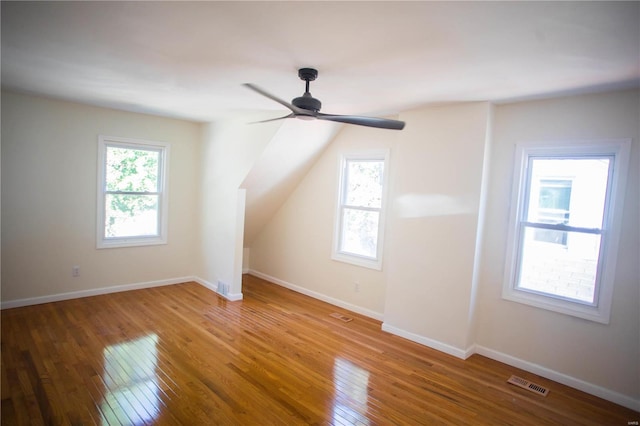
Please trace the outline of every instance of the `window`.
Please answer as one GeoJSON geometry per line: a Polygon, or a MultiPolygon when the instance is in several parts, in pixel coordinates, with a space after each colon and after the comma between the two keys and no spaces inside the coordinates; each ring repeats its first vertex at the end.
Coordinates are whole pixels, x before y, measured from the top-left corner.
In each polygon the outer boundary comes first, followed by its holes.
{"type": "Polygon", "coordinates": [[[386,188],[386,167],[388,155],[387,151],[360,155],[342,156],[340,162],[340,169],[338,207],[336,216],[333,259],[380,270],[381,266],[383,226],[384,220],[384,195],[386,188]]]}
{"type": "Polygon", "coordinates": [[[163,244],[167,242],[167,204],[166,181],[169,145],[165,143],[99,136],[97,248],[103,248],[163,244]]]}
{"type": "Polygon", "coordinates": [[[562,144],[522,144],[517,146],[513,198],[503,298],[608,324],[613,286],[617,248],[630,141],[615,141],[562,144]]]}

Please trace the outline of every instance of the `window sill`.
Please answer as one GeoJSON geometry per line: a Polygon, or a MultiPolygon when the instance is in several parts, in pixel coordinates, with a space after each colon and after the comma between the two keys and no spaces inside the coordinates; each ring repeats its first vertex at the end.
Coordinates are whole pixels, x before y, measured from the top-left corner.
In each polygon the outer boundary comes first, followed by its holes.
{"type": "Polygon", "coordinates": [[[331,257],[333,260],[358,266],[375,270],[382,271],[382,264],[381,260],[376,259],[372,259],[364,257],[342,253],[336,253],[334,252],[331,257]]]}
{"type": "Polygon", "coordinates": [[[603,309],[601,307],[588,305],[543,295],[515,289],[510,287],[503,289],[502,299],[523,304],[543,309],[592,321],[604,324],[609,324],[610,318],[610,312],[603,309]]]}
{"type": "Polygon", "coordinates": [[[98,240],[96,247],[98,249],[120,248],[133,247],[148,246],[159,245],[163,245],[167,244],[166,238],[158,237],[145,237],[141,238],[124,238],[104,240],[98,240]]]}

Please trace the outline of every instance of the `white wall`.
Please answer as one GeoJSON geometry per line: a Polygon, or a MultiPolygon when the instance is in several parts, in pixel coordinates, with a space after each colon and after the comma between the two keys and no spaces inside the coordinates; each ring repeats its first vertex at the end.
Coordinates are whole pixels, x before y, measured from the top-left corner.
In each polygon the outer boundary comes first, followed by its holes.
{"type": "Polygon", "coordinates": [[[198,275],[210,288],[216,288],[219,281],[229,285],[229,299],[242,299],[241,286],[243,263],[244,210],[246,193],[245,189],[240,189],[241,184],[282,123],[277,121],[252,125],[243,120],[228,120],[204,125],[199,165],[202,170],[200,178],[200,202],[195,208],[200,211],[201,217],[197,247],[198,251],[198,275]]]}
{"type": "MultiPolygon", "coordinates": [[[[610,398],[609,390],[636,400],[637,408],[640,404],[640,297],[639,251],[640,239],[639,220],[640,94],[637,90],[496,106],[491,162],[491,173],[479,296],[477,344],[490,350],[488,355],[502,357],[509,362],[508,356],[541,368],[558,380],[563,375],[586,382],[583,388],[610,398]],[[600,138],[633,138],[622,228],[610,325],[605,325],[500,299],[502,290],[515,143],[525,141],[577,140],[600,138]]],[[[574,386],[580,383],[568,380],[574,386]]],[[[625,402],[622,396],[617,402],[625,402]]]]}
{"type": "Polygon", "coordinates": [[[200,150],[200,125],[194,123],[3,92],[2,99],[2,302],[43,297],[62,293],[84,291],[114,286],[193,276],[195,263],[197,222],[198,211],[193,208],[197,199],[198,177],[198,154],[200,150]],[[99,134],[169,142],[171,146],[169,185],[169,222],[168,245],[96,250],[96,216],[97,150],[99,134]],[[72,278],[72,265],[80,265],[80,277],[72,278]]]}
{"type": "Polygon", "coordinates": [[[394,161],[393,209],[390,216],[387,252],[387,287],[384,316],[384,329],[462,357],[473,342],[473,325],[470,321],[476,289],[475,267],[478,256],[476,242],[480,225],[482,186],[491,105],[484,103],[471,103],[421,109],[400,114],[408,124],[398,140],[394,161]]]}

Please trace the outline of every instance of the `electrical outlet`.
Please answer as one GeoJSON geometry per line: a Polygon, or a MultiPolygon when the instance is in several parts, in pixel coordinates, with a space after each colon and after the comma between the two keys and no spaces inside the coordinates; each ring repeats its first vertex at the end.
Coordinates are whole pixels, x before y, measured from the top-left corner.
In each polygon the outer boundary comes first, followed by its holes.
{"type": "Polygon", "coordinates": [[[75,277],[79,277],[80,273],[80,267],[77,265],[76,265],[72,267],[72,276],[75,277]]]}
{"type": "Polygon", "coordinates": [[[354,281],[354,292],[358,293],[360,290],[360,283],[358,281],[354,281]]]}

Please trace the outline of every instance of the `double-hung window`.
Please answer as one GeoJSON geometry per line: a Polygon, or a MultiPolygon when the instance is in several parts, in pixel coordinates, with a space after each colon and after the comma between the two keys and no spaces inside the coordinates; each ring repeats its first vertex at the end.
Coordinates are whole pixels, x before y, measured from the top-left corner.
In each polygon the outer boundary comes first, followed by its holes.
{"type": "Polygon", "coordinates": [[[516,163],[503,298],[604,323],[609,321],[617,249],[630,142],[625,140],[556,144],[519,144],[516,149],[516,163]]]}
{"type": "Polygon", "coordinates": [[[165,244],[167,240],[167,177],[169,145],[165,143],[104,136],[100,136],[98,153],[98,190],[97,247],[102,248],[165,244]]]}
{"type": "Polygon", "coordinates": [[[345,155],[340,158],[340,167],[339,186],[333,252],[332,259],[380,270],[382,267],[382,255],[384,216],[384,197],[386,190],[388,151],[378,151],[365,154],[345,155]]]}

